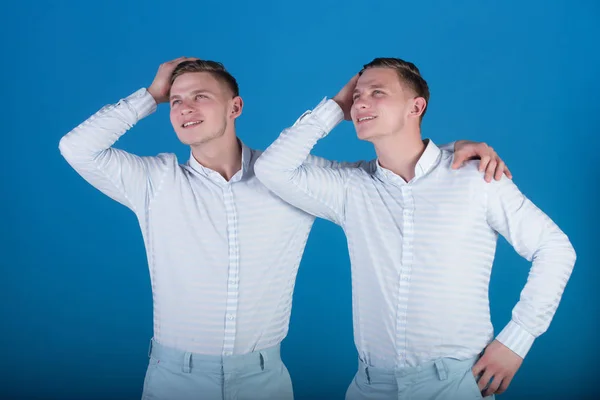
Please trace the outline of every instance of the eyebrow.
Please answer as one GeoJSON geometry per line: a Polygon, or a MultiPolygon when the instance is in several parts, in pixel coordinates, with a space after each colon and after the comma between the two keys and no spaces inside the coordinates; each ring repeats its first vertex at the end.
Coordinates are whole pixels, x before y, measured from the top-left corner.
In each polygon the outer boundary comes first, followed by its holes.
{"type": "MultiPolygon", "coordinates": [[[[202,93],[215,94],[209,90],[205,89],[199,89],[191,92],[190,95],[195,95],[201,93],[202,93]]],[[[179,95],[171,95],[170,98],[170,100],[181,98],[181,96],[179,95]]]]}
{"type": "MultiPolygon", "coordinates": [[[[376,89],[385,88],[384,85],[378,84],[372,84],[368,86],[368,89],[376,89]]],[[[355,89],[353,92],[353,94],[358,92],[360,90],[356,88],[355,89]]]]}

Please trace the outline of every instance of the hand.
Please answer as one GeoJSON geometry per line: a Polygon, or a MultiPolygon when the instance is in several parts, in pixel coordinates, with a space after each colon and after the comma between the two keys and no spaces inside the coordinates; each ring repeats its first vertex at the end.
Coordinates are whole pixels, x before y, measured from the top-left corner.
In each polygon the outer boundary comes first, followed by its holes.
{"type": "Polygon", "coordinates": [[[180,57],[171,61],[161,64],[155,77],[152,83],[148,89],[149,92],[155,100],[157,104],[163,103],[169,101],[169,93],[171,85],[170,81],[173,71],[181,62],[185,61],[198,60],[197,58],[180,57]]]}
{"type": "Polygon", "coordinates": [[[452,166],[453,170],[459,168],[463,162],[473,159],[480,159],[479,172],[485,172],[485,178],[486,182],[491,182],[493,176],[497,180],[501,180],[503,173],[508,177],[506,178],[512,179],[512,175],[505,163],[504,163],[493,149],[493,148],[482,142],[476,142],[464,140],[460,140],[455,143],[455,149],[454,160],[452,166]]]}
{"type": "Polygon", "coordinates": [[[483,355],[473,367],[472,371],[476,379],[481,373],[482,375],[478,382],[479,388],[482,392],[483,397],[489,396],[493,394],[501,394],[506,390],[517,371],[521,366],[523,359],[518,355],[498,341],[495,340],[487,346],[483,355]],[[484,392],[484,390],[489,383],[489,387],[484,392]],[[490,383],[491,377],[494,380],[490,383]]]}
{"type": "Polygon", "coordinates": [[[350,112],[353,102],[353,94],[359,75],[357,74],[350,79],[350,80],[340,91],[333,99],[340,107],[343,111],[345,120],[351,120],[350,112]]]}

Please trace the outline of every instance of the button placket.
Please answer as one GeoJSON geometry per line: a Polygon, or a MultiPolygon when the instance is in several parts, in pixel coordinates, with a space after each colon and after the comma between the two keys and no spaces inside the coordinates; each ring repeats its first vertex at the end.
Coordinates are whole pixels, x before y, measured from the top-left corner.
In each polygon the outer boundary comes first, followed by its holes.
{"type": "Polygon", "coordinates": [[[406,365],[406,360],[407,356],[406,351],[406,334],[408,309],[408,297],[410,289],[410,279],[412,270],[413,256],[414,222],[414,204],[411,185],[401,185],[401,194],[403,207],[402,218],[402,231],[403,233],[401,247],[401,262],[400,275],[398,285],[398,298],[396,326],[396,340],[397,362],[401,367],[406,365]]]}
{"type": "Polygon", "coordinates": [[[227,288],[227,296],[225,322],[225,333],[223,347],[223,355],[232,355],[235,343],[237,323],[236,323],[238,307],[239,289],[239,246],[238,223],[233,194],[232,185],[228,184],[223,186],[223,193],[227,219],[227,230],[229,257],[227,288]]]}

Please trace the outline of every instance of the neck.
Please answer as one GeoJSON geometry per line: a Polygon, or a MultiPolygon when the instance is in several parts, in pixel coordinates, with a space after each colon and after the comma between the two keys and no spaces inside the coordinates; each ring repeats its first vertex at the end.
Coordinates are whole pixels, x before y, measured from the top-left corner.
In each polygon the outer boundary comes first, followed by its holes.
{"type": "Polygon", "coordinates": [[[380,137],[373,141],[375,148],[379,163],[382,167],[388,169],[408,182],[414,178],[416,165],[418,161],[425,149],[425,145],[422,140],[419,128],[409,130],[407,129],[392,135],[388,135],[380,137]]]}
{"type": "Polygon", "coordinates": [[[215,171],[228,181],[241,169],[242,163],[242,151],[241,146],[235,134],[236,133],[228,134],[227,133],[219,137],[204,143],[196,145],[192,145],[192,155],[201,165],[215,171]]]}

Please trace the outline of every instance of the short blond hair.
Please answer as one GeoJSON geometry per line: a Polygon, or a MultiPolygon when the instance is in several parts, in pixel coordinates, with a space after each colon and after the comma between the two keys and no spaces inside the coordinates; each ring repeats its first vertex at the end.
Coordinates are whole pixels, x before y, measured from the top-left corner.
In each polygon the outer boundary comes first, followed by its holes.
{"type": "Polygon", "coordinates": [[[214,76],[218,80],[225,84],[233,93],[234,97],[239,96],[239,88],[236,79],[227,71],[222,63],[208,60],[191,60],[189,61],[180,62],[174,70],[171,77],[171,83],[172,85],[176,78],[186,73],[199,72],[207,72],[214,76]]]}

